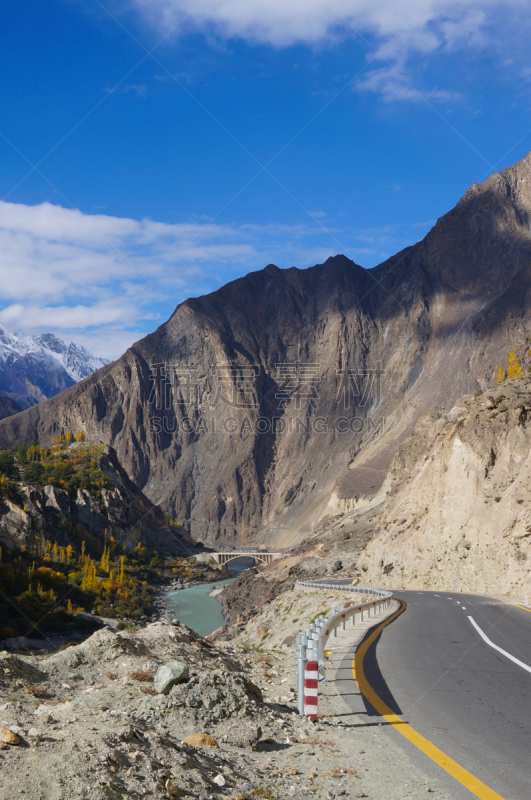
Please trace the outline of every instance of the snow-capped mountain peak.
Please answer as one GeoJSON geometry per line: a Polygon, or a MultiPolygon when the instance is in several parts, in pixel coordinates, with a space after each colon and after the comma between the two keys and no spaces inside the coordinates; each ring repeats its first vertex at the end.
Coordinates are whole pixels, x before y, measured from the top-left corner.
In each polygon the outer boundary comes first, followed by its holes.
{"type": "Polygon", "coordinates": [[[0,328],[0,393],[9,396],[25,408],[52,396],[86,377],[107,364],[108,360],[93,356],[83,347],[72,342],[68,344],[50,332],[33,336],[0,328]]]}

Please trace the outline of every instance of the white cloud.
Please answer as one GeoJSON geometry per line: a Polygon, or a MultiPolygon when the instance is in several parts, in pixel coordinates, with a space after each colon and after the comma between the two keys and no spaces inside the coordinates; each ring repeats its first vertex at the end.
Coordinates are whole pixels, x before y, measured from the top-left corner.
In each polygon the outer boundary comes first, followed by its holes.
{"type": "MultiPolygon", "coordinates": [[[[482,46],[499,35],[500,28],[514,25],[517,30],[523,21],[530,22],[530,9],[527,0],[431,0],[378,0],[247,0],[164,0],[128,0],[150,23],[166,33],[175,27],[178,34],[191,27],[226,38],[234,37],[280,47],[301,43],[312,45],[336,41],[338,37],[356,35],[366,38],[373,49],[371,59],[402,66],[414,55],[424,56],[471,46],[482,46]]],[[[390,81],[369,73],[369,77],[360,86],[364,89],[382,93],[385,100],[419,100],[418,94],[402,83],[399,92],[394,92],[390,81]]],[[[425,95],[435,101],[453,101],[456,97],[442,88],[433,90],[425,95]]]]}
{"type": "Polygon", "coordinates": [[[397,67],[386,67],[370,71],[357,81],[356,86],[358,90],[375,92],[381,95],[384,102],[408,101],[413,102],[429,101],[451,103],[457,102],[462,99],[460,93],[442,89],[435,88],[428,90],[420,90],[415,87],[409,75],[397,67]]]}
{"type": "Polygon", "coordinates": [[[173,224],[114,217],[103,214],[84,215],[78,211],[46,203],[37,206],[0,202],[0,323],[9,329],[31,332],[51,331],[91,347],[95,355],[118,357],[124,348],[169,318],[177,303],[187,298],[212,291],[230,279],[275,262],[282,266],[304,266],[324,260],[339,248],[325,236],[320,226],[250,225],[231,226],[198,221],[173,224]]]}
{"type": "Polygon", "coordinates": [[[378,0],[270,0],[266,3],[260,0],[189,0],[129,0],[150,22],[167,31],[183,22],[190,22],[208,31],[212,30],[225,37],[237,37],[279,46],[287,46],[298,42],[316,43],[342,32],[354,29],[362,34],[374,35],[382,40],[399,34],[409,46],[423,52],[430,52],[442,46],[450,46],[479,35],[491,12],[503,11],[507,16],[511,9],[529,9],[525,0],[433,0],[427,4],[425,0],[378,0]]]}

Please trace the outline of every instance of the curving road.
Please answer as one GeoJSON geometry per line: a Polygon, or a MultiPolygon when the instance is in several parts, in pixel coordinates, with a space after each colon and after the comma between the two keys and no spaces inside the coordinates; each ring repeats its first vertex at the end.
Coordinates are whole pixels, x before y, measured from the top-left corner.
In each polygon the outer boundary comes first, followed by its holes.
{"type": "MultiPolygon", "coordinates": [[[[431,774],[453,799],[466,800],[474,796],[487,799],[501,797],[507,800],[531,800],[531,612],[488,597],[440,592],[395,592],[396,599],[405,603],[405,610],[384,628],[363,659],[363,671],[368,682],[382,700],[417,732],[493,790],[491,796],[484,788],[475,792],[448,774],[389,725],[388,734],[400,742],[410,757],[431,774]]],[[[383,720],[366,700],[360,707],[360,695],[352,691],[352,678],[344,678],[340,689],[353,710],[369,724],[383,720]]],[[[352,659],[351,653],[342,665],[342,674],[346,676],[352,659]]]]}

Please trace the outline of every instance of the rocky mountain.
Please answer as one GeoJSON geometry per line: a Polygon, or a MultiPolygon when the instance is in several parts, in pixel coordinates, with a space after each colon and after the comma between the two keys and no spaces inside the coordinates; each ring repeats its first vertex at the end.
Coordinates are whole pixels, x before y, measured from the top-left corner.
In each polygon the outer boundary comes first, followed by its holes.
{"type": "Polygon", "coordinates": [[[17,413],[22,410],[21,406],[9,397],[0,394],[0,419],[10,416],[17,413]]]}
{"type": "Polygon", "coordinates": [[[420,420],[411,436],[400,446],[392,462],[384,487],[386,494],[385,509],[379,522],[381,531],[368,545],[363,555],[362,566],[367,580],[380,585],[500,593],[523,597],[528,592],[531,551],[531,381],[524,377],[497,384],[494,389],[463,398],[450,411],[434,407],[420,420]]]}
{"type": "Polygon", "coordinates": [[[232,282],[212,294],[181,303],[166,324],[130,348],[121,358],[57,396],[0,423],[0,448],[37,438],[44,443],[61,431],[83,429],[89,440],[112,444],[133,482],[175,519],[187,522],[194,537],[210,544],[261,541],[277,546],[290,546],[335,515],[354,512],[380,493],[393,454],[432,405],[450,409],[459,398],[492,384],[498,364],[514,346],[526,367],[529,362],[531,242],[531,161],[531,157],[469,189],[453,210],[440,219],[424,239],[369,271],[340,255],[307,270],[268,268],[232,282]]]}
{"type": "Polygon", "coordinates": [[[84,348],[74,343],[67,344],[51,333],[33,336],[10,332],[0,327],[0,393],[14,400],[23,408],[27,408],[57,394],[107,364],[107,360],[94,357],[84,348]]]}
{"type": "MultiPolygon", "coordinates": [[[[94,464],[109,480],[110,485],[101,489],[100,497],[96,498],[91,492],[81,487],[73,493],[60,486],[31,483],[18,483],[0,495],[0,544],[8,548],[26,546],[33,541],[36,533],[64,547],[72,543],[72,533],[78,525],[91,532],[91,537],[103,543],[105,529],[109,541],[111,536],[128,552],[140,541],[160,553],[188,555],[193,544],[185,529],[169,526],[164,515],[131,481],[119,463],[114,450],[107,446],[94,464]]],[[[81,451],[82,445],[73,444],[70,448],[74,459],[81,451]]]]}

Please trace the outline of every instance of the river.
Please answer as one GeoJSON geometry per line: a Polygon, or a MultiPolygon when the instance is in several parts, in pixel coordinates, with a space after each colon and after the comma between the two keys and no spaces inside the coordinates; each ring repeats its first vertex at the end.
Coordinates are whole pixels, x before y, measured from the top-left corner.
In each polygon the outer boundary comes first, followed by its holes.
{"type": "Polygon", "coordinates": [[[236,576],[221,581],[193,586],[187,589],[168,592],[165,596],[166,605],[172,611],[179,621],[184,623],[203,637],[225,624],[221,606],[217,599],[208,595],[216,588],[228,585],[236,581],[236,576]]]}

